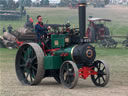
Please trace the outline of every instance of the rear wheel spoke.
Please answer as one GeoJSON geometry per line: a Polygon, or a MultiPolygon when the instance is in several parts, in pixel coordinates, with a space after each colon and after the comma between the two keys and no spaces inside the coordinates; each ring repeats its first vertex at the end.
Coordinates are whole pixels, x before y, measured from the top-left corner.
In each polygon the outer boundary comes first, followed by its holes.
{"type": "Polygon", "coordinates": [[[30,78],[31,84],[33,82],[32,75],[31,71],[30,73],[30,78]]]}
{"type": "Polygon", "coordinates": [[[26,79],[27,79],[30,74],[31,73],[27,72],[26,79]]]}
{"type": "Polygon", "coordinates": [[[32,69],[36,71],[37,71],[37,68],[34,66],[32,66],[32,69]]]}
{"type": "Polygon", "coordinates": [[[34,62],[33,65],[37,65],[37,62],[34,62]]]}
{"type": "Polygon", "coordinates": [[[20,67],[26,67],[26,65],[25,64],[21,64],[20,67]]]}
{"type": "Polygon", "coordinates": [[[25,63],[26,61],[23,56],[20,56],[21,60],[23,60],[25,63]]]}
{"type": "Polygon", "coordinates": [[[36,56],[35,56],[31,59],[32,61],[33,62],[36,58],[36,56]]]}
{"type": "Polygon", "coordinates": [[[36,74],[37,71],[32,70],[34,71],[32,71],[33,74],[33,78],[35,78],[36,74]]]}
{"type": "Polygon", "coordinates": [[[25,53],[25,49],[23,49],[22,51],[23,55],[25,53]]]}
{"type": "Polygon", "coordinates": [[[27,57],[30,58],[29,46],[27,49],[27,57]]]}

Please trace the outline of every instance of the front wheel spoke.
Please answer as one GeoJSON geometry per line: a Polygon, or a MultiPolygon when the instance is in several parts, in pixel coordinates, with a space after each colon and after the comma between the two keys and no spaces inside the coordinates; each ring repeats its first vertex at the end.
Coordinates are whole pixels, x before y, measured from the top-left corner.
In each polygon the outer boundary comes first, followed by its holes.
{"type": "Polygon", "coordinates": [[[98,69],[96,70],[99,70],[99,68],[98,64],[94,67],[98,69]]]}
{"type": "Polygon", "coordinates": [[[95,83],[97,81],[99,77],[97,76],[95,80],[95,83]]]}
{"type": "Polygon", "coordinates": [[[70,78],[66,77],[66,83],[69,84],[70,82],[69,83],[69,79],[70,78]]]}
{"type": "Polygon", "coordinates": [[[66,77],[62,80],[65,80],[63,81],[67,83],[67,77],[66,77]]]}
{"type": "Polygon", "coordinates": [[[70,81],[66,80],[66,84],[69,84],[69,82],[70,81]]]}
{"type": "Polygon", "coordinates": [[[104,73],[103,71],[103,75],[106,75],[105,71],[104,73]]]}
{"type": "Polygon", "coordinates": [[[70,72],[67,74],[70,76],[74,76],[74,73],[70,72]]]}
{"type": "Polygon", "coordinates": [[[70,76],[74,76],[74,73],[69,73],[70,76]]]}
{"type": "Polygon", "coordinates": [[[64,66],[63,71],[67,72],[67,67],[65,67],[64,66]]]}
{"type": "Polygon", "coordinates": [[[104,71],[105,67],[101,70],[104,71]]]}
{"type": "Polygon", "coordinates": [[[98,69],[99,70],[100,70],[101,64],[99,62],[98,69]]]}
{"type": "Polygon", "coordinates": [[[102,77],[102,78],[105,83],[105,80],[103,76],[102,77]]]}
{"type": "Polygon", "coordinates": [[[100,76],[98,79],[99,86],[100,84],[101,80],[100,82],[100,76]]]}
{"type": "Polygon", "coordinates": [[[73,82],[74,78],[74,76],[70,76],[70,80],[69,80],[71,84],[73,82]]]}

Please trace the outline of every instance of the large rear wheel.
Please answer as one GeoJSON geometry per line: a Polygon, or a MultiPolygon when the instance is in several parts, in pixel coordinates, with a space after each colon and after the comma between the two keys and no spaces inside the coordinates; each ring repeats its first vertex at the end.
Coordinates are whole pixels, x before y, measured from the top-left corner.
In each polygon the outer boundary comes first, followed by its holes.
{"type": "Polygon", "coordinates": [[[25,44],[20,47],[18,51],[16,56],[16,60],[15,64],[16,72],[17,76],[21,83],[29,85],[34,85],[39,84],[43,77],[44,77],[45,71],[43,67],[43,64],[44,54],[41,48],[38,44],[34,43],[27,43],[29,44],[25,44]]]}

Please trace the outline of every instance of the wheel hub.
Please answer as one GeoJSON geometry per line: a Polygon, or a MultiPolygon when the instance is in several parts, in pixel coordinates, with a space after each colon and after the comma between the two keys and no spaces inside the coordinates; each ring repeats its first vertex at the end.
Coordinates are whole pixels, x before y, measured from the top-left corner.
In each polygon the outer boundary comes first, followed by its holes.
{"type": "Polygon", "coordinates": [[[100,77],[102,77],[104,74],[105,73],[101,70],[99,70],[98,75],[100,77]]]}
{"type": "Polygon", "coordinates": [[[31,59],[28,59],[26,63],[26,67],[29,68],[33,67],[32,66],[32,62],[31,59]]]}

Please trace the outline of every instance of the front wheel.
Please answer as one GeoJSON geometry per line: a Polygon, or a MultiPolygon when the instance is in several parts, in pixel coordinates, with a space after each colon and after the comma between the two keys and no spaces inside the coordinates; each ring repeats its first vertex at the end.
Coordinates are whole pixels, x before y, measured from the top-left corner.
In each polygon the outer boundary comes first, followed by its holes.
{"type": "Polygon", "coordinates": [[[95,75],[91,75],[92,82],[97,86],[103,87],[106,86],[109,80],[110,75],[109,71],[109,67],[108,66],[104,61],[98,60],[94,62],[94,66],[95,65],[93,69],[96,73],[97,71],[97,74],[95,75]]]}
{"type": "Polygon", "coordinates": [[[78,81],[78,69],[75,63],[71,61],[65,61],[62,65],[60,69],[60,79],[62,84],[66,87],[70,89],[74,88],[76,85],[78,81]]]}

